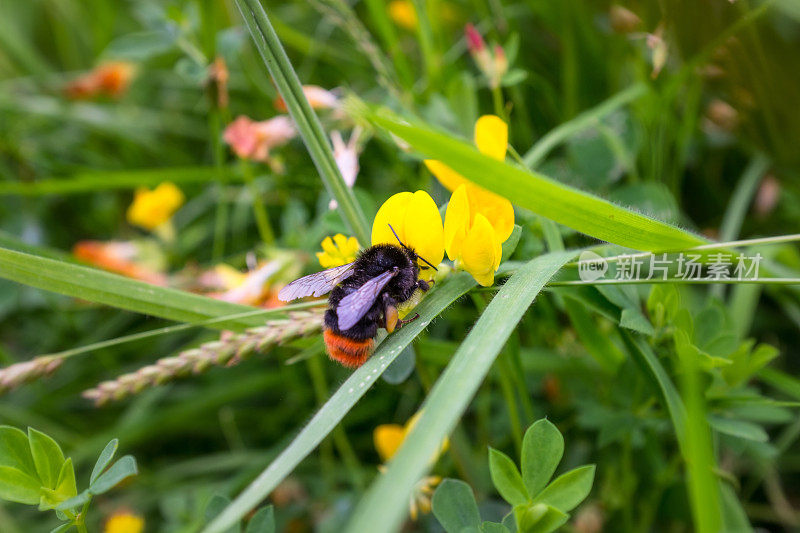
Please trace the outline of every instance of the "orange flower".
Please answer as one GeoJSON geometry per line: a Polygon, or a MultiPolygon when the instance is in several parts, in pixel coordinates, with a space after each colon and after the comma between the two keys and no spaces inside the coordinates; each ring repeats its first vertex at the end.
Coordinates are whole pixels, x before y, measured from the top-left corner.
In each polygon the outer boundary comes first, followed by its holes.
{"type": "Polygon", "coordinates": [[[240,158],[264,162],[269,161],[269,150],[286,143],[297,134],[293,122],[288,116],[281,115],[265,121],[256,122],[245,116],[239,116],[235,121],[228,125],[224,132],[224,140],[240,158]]]}
{"type": "Polygon", "coordinates": [[[106,96],[114,98],[120,97],[127,89],[133,77],[135,69],[133,65],[127,62],[115,61],[101,64],[89,72],[69,83],[65,88],[65,92],[68,97],[74,99],[87,99],[99,96],[106,96]]]}
{"type": "Polygon", "coordinates": [[[209,294],[213,298],[239,304],[255,306],[264,306],[269,299],[271,292],[270,282],[277,272],[286,265],[280,261],[274,260],[259,264],[253,271],[242,273],[227,265],[222,264],[215,267],[214,272],[219,277],[226,289],[224,292],[209,294]]]}
{"type": "Polygon", "coordinates": [[[75,244],[73,248],[73,255],[78,259],[84,262],[121,275],[156,285],[167,286],[167,278],[165,274],[142,264],[140,247],[135,242],[115,241],[104,242],[100,241],[84,240],[75,244]]]}

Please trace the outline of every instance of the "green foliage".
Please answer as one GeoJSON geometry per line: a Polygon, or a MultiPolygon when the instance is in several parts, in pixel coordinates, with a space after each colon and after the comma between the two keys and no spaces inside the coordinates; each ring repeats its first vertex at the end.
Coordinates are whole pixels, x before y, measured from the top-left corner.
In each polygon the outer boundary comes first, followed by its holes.
{"type": "Polygon", "coordinates": [[[477,505],[471,487],[463,481],[452,479],[446,479],[438,487],[432,499],[433,513],[446,532],[460,532],[467,528],[479,530],[481,526],[481,521],[477,505]]]}
{"type": "MultiPolygon", "coordinates": [[[[274,513],[274,507],[271,505],[266,505],[256,510],[248,520],[243,524],[236,524],[225,530],[225,533],[275,533],[276,529],[274,513]]],[[[219,494],[215,494],[207,503],[204,514],[204,519],[206,523],[213,521],[230,503],[230,499],[219,494]]]]}
{"type": "MultiPolygon", "coordinates": [[[[515,531],[522,533],[547,533],[556,530],[570,518],[568,514],[589,495],[594,481],[595,465],[587,465],[570,470],[551,481],[554,472],[561,461],[564,449],[564,440],[559,430],[545,418],[537,421],[526,430],[523,441],[520,473],[512,459],[498,450],[489,448],[489,465],[492,481],[497,492],[511,505],[515,531]]],[[[478,511],[471,488],[463,481],[447,479],[437,488],[432,502],[434,515],[448,533],[459,532],[467,528],[484,532],[509,530],[502,524],[481,523],[478,511]]]]}
{"type": "Polygon", "coordinates": [[[418,485],[426,474],[448,478],[433,495],[433,513],[448,530],[486,533],[594,529],[624,532],[794,530],[798,520],[790,506],[800,498],[800,385],[792,349],[800,343],[800,257],[792,231],[799,225],[800,29],[796,2],[628,2],[628,28],[619,26],[620,6],[602,2],[340,1],[63,1],[0,3],[0,393],[0,517],[0,532],[100,530],[108,514],[124,507],[147,519],[146,532],[240,531],[440,531],[433,516],[407,521],[409,500],[424,512],[429,495],[418,485]],[[515,224],[493,287],[480,287],[454,264],[444,262],[436,285],[415,310],[420,318],[381,340],[371,360],[352,373],[326,361],[320,336],[295,337],[250,361],[231,353],[228,332],[262,325],[266,317],[291,329],[293,311],[322,303],[309,302],[268,310],[192,293],[233,298],[204,283],[286,255],[290,262],[261,285],[265,301],[294,276],[319,269],[313,257],[323,237],[342,232],[368,246],[370,219],[386,198],[401,191],[427,190],[444,216],[449,195],[418,159],[433,157],[515,204],[515,224]],[[759,284],[732,280],[710,286],[659,280],[635,284],[613,278],[620,256],[641,250],[684,250],[707,241],[745,239],[724,248],[764,256],[759,284]],[[269,150],[269,163],[238,158],[224,131],[240,114],[258,122],[283,115],[295,123],[299,138],[269,150]],[[147,233],[125,221],[134,190],[166,181],[179,185],[188,200],[172,219],[174,233],[147,233]],[[157,264],[167,288],[80,265],[71,249],[86,239],[125,250],[146,249],[133,266],[157,264]],[[136,71],[126,91],[76,98],[68,90],[100,64],[129,60],[136,71]],[[488,112],[509,123],[509,157],[499,162],[478,153],[471,142],[475,120],[488,112]],[[378,468],[372,431],[381,424],[403,423],[421,413],[392,460],[378,468]],[[355,133],[360,171],[354,185],[345,184],[330,137],[355,133]],[[482,34],[493,57],[502,46],[508,64],[494,78],[463,38],[467,22],[482,34]],[[574,259],[587,248],[609,258],[612,267],[602,284],[580,281],[574,259]],[[129,395],[89,413],[80,392],[105,386],[111,378],[128,384],[129,395]],[[301,85],[332,89],[338,100],[334,109],[312,109],[301,85]],[[124,483],[137,469],[130,455],[115,461],[118,443],[117,435],[148,473],[135,483],[124,483]],[[398,20],[396,6],[412,7],[416,25],[398,20]],[[175,365],[186,352],[203,355],[190,365],[175,365]],[[667,60],[660,72],[653,65],[663,49],[667,60]],[[432,464],[446,436],[449,448],[432,464]]]}
{"type": "Polygon", "coordinates": [[[122,457],[107,469],[115,454],[118,444],[116,439],[112,440],[101,453],[94,467],[88,488],[78,495],[74,468],[71,458],[66,458],[57,442],[49,436],[30,427],[27,434],[11,426],[0,426],[0,499],[30,505],[38,505],[39,511],[56,510],[58,517],[66,522],[53,531],[66,531],[73,527],[86,532],[85,520],[87,509],[93,496],[104,494],[124,480],[138,473],[135,459],[129,455],[122,457]]]}

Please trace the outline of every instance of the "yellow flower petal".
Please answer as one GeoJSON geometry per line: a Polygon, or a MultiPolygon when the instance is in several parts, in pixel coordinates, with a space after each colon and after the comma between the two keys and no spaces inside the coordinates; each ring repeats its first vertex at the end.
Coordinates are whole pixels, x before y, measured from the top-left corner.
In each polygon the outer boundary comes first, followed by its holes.
{"type": "MultiPolygon", "coordinates": [[[[415,250],[418,255],[434,265],[438,265],[444,257],[444,238],[442,222],[437,206],[428,193],[424,191],[418,191],[414,193],[406,192],[396,194],[389,198],[381,207],[376,215],[372,230],[372,244],[391,244],[398,245],[398,238],[406,245],[415,250]],[[392,232],[390,225],[397,234],[397,238],[392,232]]],[[[421,270],[421,277],[427,279],[432,277],[435,272],[431,269],[421,270]]],[[[425,264],[420,260],[420,267],[425,264]]]]}
{"type": "Polygon", "coordinates": [[[413,197],[413,193],[409,192],[402,192],[394,195],[387,199],[381,207],[376,215],[373,223],[371,239],[373,245],[385,243],[390,244],[398,244],[397,239],[389,227],[390,223],[402,241],[405,237],[404,228],[402,225],[408,205],[411,201],[413,197]]]}
{"type": "MultiPolygon", "coordinates": [[[[408,205],[403,223],[404,231],[404,243],[414,249],[416,253],[434,266],[438,265],[444,258],[444,239],[443,226],[440,213],[436,204],[427,192],[421,190],[414,193],[412,198],[408,205]]],[[[432,277],[435,271],[430,269],[421,271],[432,277]]],[[[427,266],[424,262],[420,261],[420,266],[427,266]]]]}
{"type": "Polygon", "coordinates": [[[104,528],[104,533],[141,533],[144,529],[144,518],[129,512],[124,511],[113,514],[107,521],[104,528]]]}
{"type": "Polygon", "coordinates": [[[470,229],[465,238],[461,255],[461,266],[471,274],[480,285],[489,286],[493,284],[494,280],[495,265],[499,264],[498,252],[499,246],[494,230],[484,215],[477,214],[470,229]]]}
{"type": "Polygon", "coordinates": [[[484,154],[501,161],[505,160],[506,153],[508,142],[508,128],[506,123],[501,119],[494,115],[484,115],[477,120],[474,133],[475,143],[479,151],[484,154]]]}
{"type": "MultiPolygon", "coordinates": [[[[422,410],[415,413],[406,423],[404,428],[404,432],[403,439],[405,439],[415,426],[422,414],[422,410]]],[[[445,437],[442,442],[441,446],[432,459],[432,463],[436,461],[440,455],[446,451],[449,447],[449,439],[445,437]]]]}
{"type": "Polygon", "coordinates": [[[409,30],[415,30],[418,24],[418,20],[415,6],[411,0],[394,0],[389,3],[388,9],[390,18],[399,26],[409,30]]]}
{"type": "Polygon", "coordinates": [[[341,250],[342,250],[346,247],[348,240],[348,238],[342,234],[336,234],[333,238],[334,243],[337,248],[341,250]]]}
{"type": "Polygon", "coordinates": [[[406,431],[402,426],[395,424],[385,424],[377,426],[374,430],[373,435],[374,444],[379,456],[384,463],[390,460],[402,444],[405,437],[406,431]]]}
{"type": "Polygon", "coordinates": [[[184,203],[185,197],[179,188],[170,182],[164,182],[151,191],[145,188],[140,188],[135,191],[134,199],[126,214],[128,221],[132,224],[150,230],[154,229],[169,221],[176,210],[184,203]]]}
{"type": "Polygon", "coordinates": [[[515,217],[513,207],[510,201],[507,199],[473,184],[469,184],[467,188],[467,193],[470,205],[470,211],[473,215],[479,213],[484,215],[491,224],[495,231],[500,243],[505,242],[509,237],[513,230],[515,217]]]}
{"type": "Polygon", "coordinates": [[[333,241],[333,240],[330,236],[326,236],[321,243],[322,248],[324,253],[331,254],[336,254],[337,250],[336,246],[333,241]]]}
{"type": "Polygon", "coordinates": [[[461,175],[440,161],[428,159],[424,161],[425,165],[443,186],[452,192],[456,190],[461,185],[469,182],[461,175]]]}
{"type": "Polygon", "coordinates": [[[354,261],[357,255],[359,248],[359,243],[355,237],[348,238],[341,234],[337,234],[332,238],[328,236],[321,242],[322,252],[317,252],[316,255],[320,263],[323,268],[330,268],[350,263],[354,261]]]}
{"type": "Polygon", "coordinates": [[[496,272],[499,268],[500,263],[502,258],[502,245],[500,241],[496,239],[495,244],[495,260],[494,264],[493,269],[496,272]]]}
{"type": "Polygon", "coordinates": [[[445,215],[444,230],[444,244],[447,254],[450,259],[455,261],[460,255],[463,243],[470,225],[470,203],[468,198],[466,185],[460,185],[453,193],[448,204],[445,215]]]}

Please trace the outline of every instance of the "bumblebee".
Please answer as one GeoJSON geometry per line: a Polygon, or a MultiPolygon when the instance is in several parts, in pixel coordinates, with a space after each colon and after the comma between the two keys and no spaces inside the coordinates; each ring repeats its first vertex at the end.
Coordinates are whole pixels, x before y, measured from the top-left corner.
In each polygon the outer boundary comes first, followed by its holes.
{"type": "Polygon", "coordinates": [[[345,366],[355,368],[360,366],[373,354],[378,327],[383,327],[390,333],[411,320],[399,320],[397,306],[409,300],[417,289],[428,291],[431,284],[418,278],[420,269],[436,268],[401,241],[390,225],[399,245],[389,244],[378,244],[361,251],[354,262],[315,273],[298,279],[285,286],[279,293],[278,298],[286,302],[306,296],[320,296],[329,293],[329,305],[324,318],[324,340],[329,357],[345,366]],[[419,267],[418,260],[427,265],[419,267]]]}

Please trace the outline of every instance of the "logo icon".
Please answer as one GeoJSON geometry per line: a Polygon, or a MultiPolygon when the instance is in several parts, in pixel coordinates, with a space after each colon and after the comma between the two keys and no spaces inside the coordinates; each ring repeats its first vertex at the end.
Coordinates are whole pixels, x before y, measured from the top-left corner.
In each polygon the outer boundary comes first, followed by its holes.
{"type": "Polygon", "coordinates": [[[579,276],[582,281],[589,282],[594,281],[604,276],[608,269],[608,264],[605,258],[591,251],[587,250],[580,253],[578,264],[578,270],[579,276]]]}

